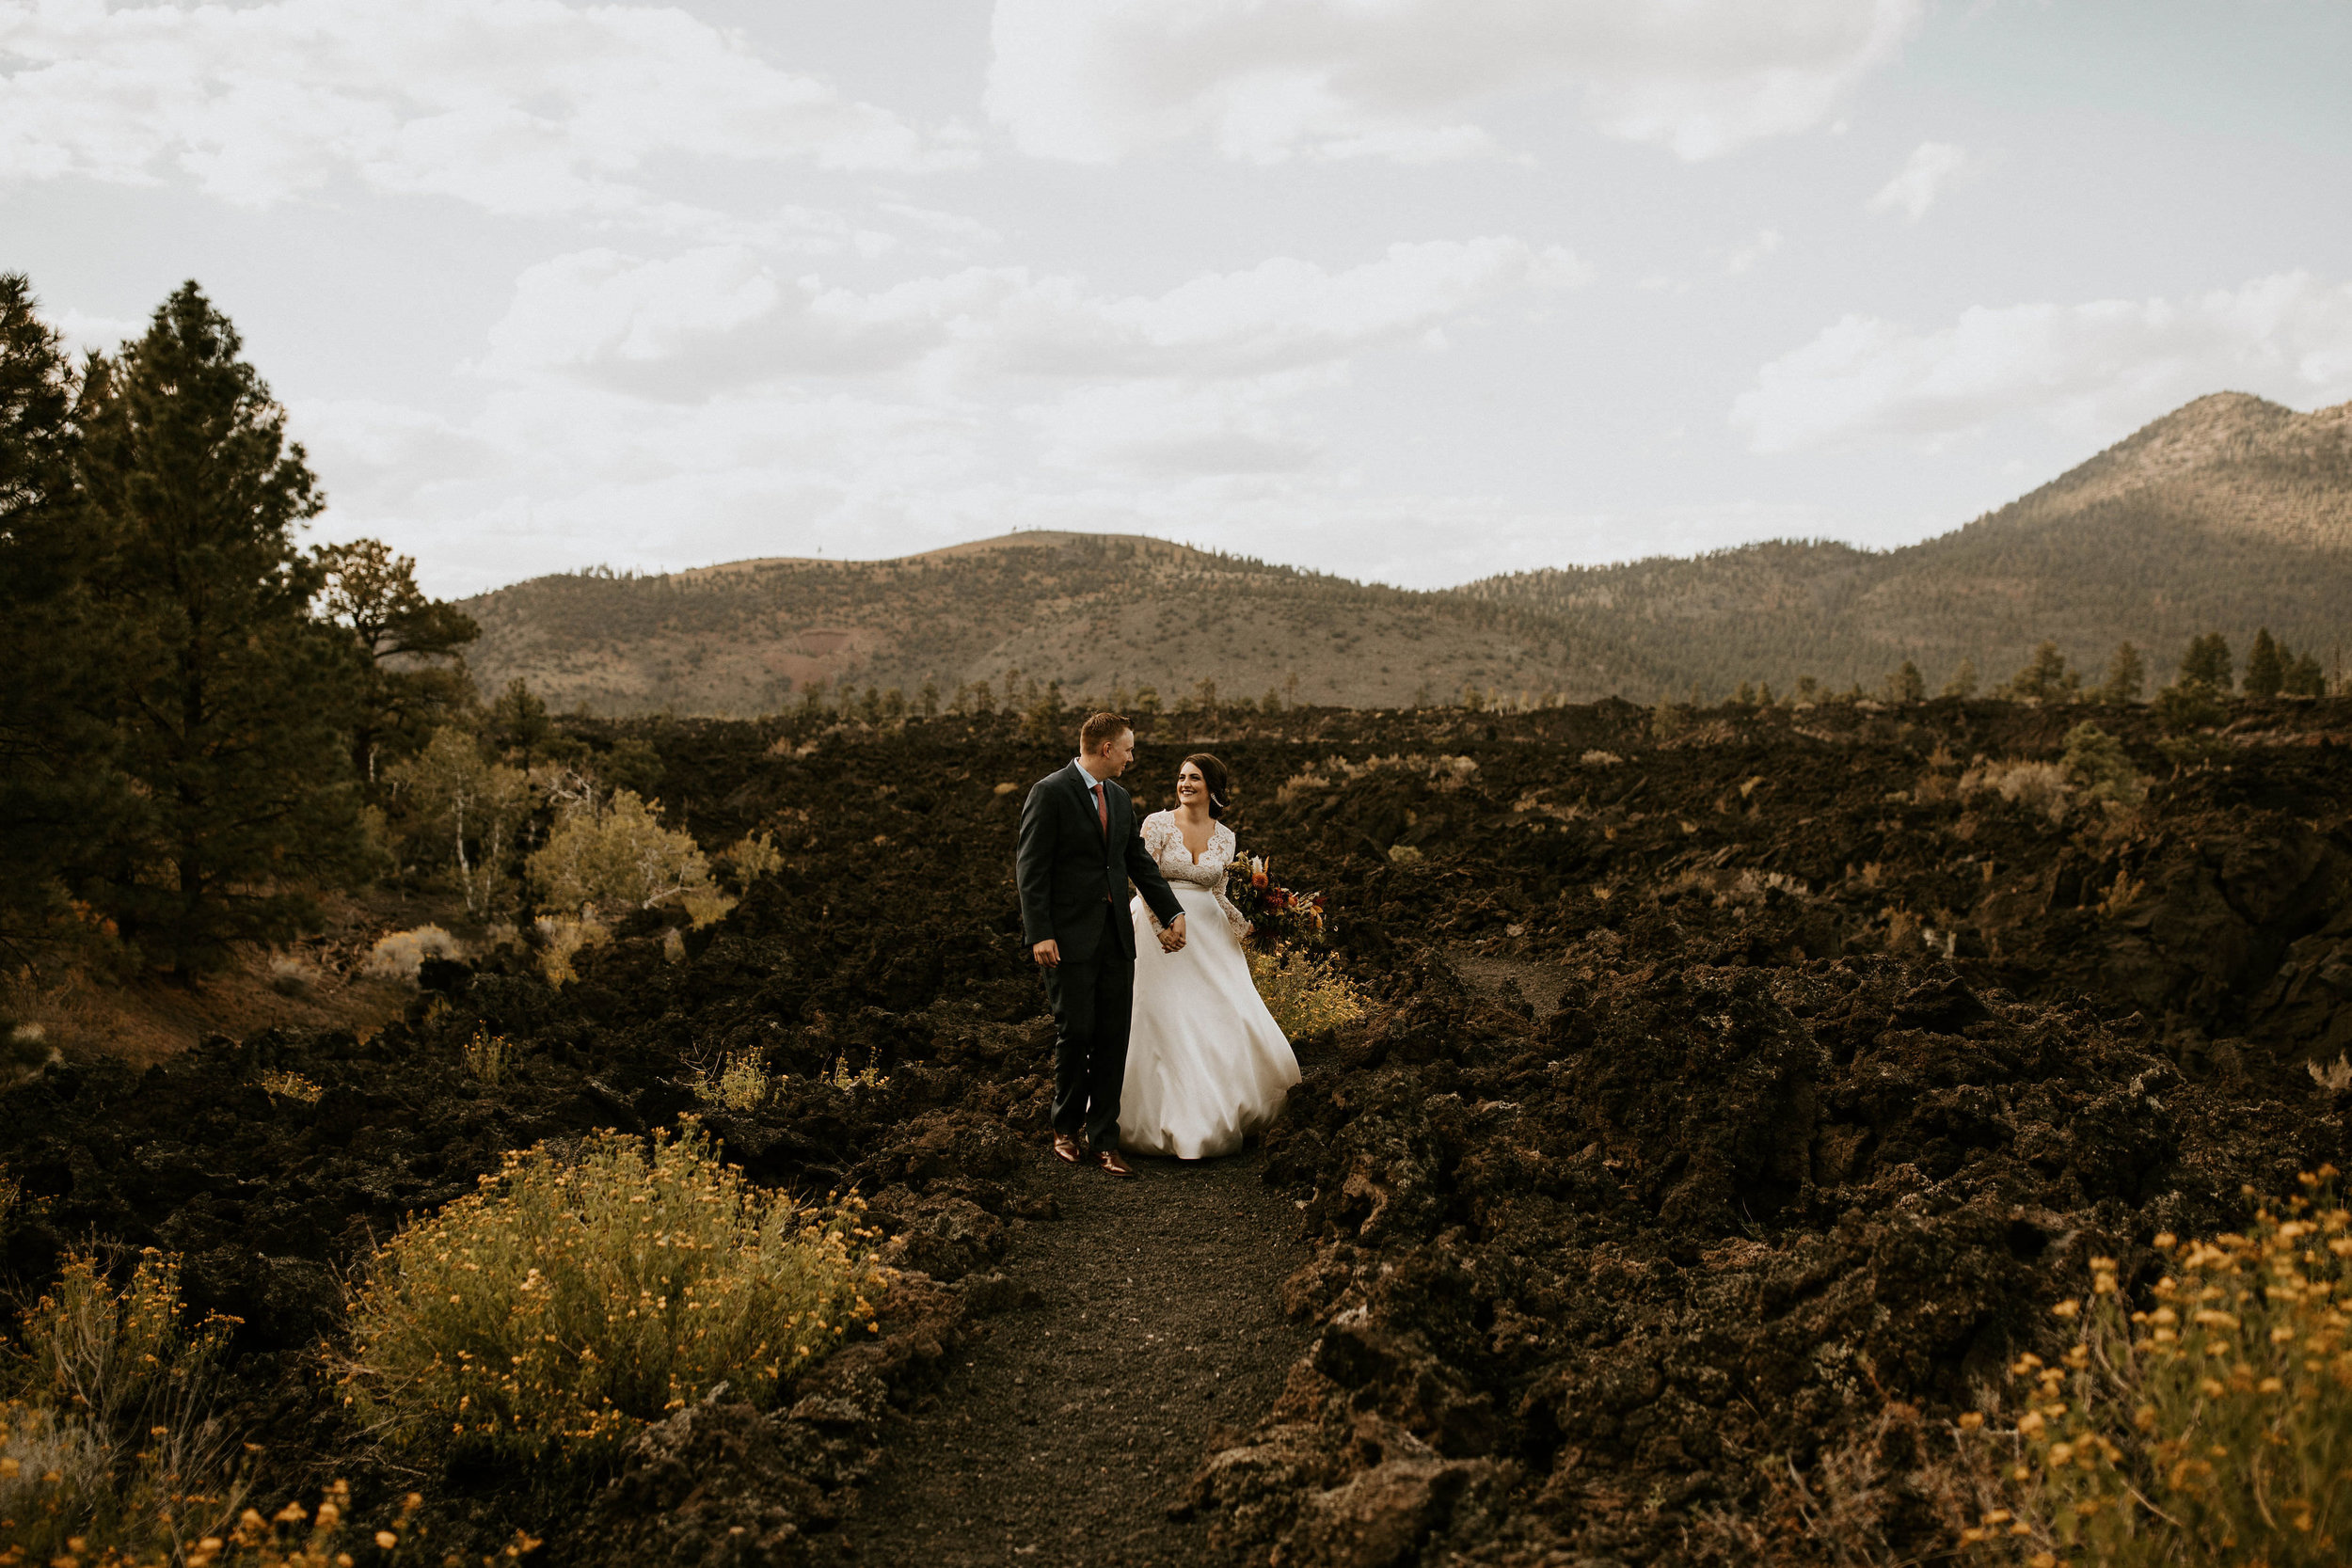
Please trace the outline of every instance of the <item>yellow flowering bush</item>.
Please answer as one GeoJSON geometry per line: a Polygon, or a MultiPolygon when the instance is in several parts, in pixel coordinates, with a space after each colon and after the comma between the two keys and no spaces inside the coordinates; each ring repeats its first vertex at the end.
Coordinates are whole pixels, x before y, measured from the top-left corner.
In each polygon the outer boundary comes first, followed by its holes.
{"type": "Polygon", "coordinates": [[[1354,1021],[1367,1010],[1361,995],[1328,958],[1318,958],[1290,946],[1278,946],[1267,951],[1251,951],[1248,957],[1254,985],[1284,1034],[1293,1039],[1354,1021]]]}
{"type": "Polygon", "coordinates": [[[1990,1509],[1962,1537],[1970,1546],[2007,1546],[2034,1568],[2070,1564],[2249,1563],[2282,1568],[2352,1561],[2352,1222],[2333,1192],[2333,1168],[2301,1178],[2306,1193],[2259,1212],[2249,1232],[2182,1243],[2169,1234],[2154,1241],[2171,1262],[2145,1311],[2127,1308],[2112,1259],[2094,1259],[2092,1294],[2056,1304],[2055,1314],[2079,1326],[2078,1338],[2055,1366],[2025,1354],[2010,1369],[2024,1394],[2012,1430],[1995,1431],[1976,1416],[1962,1419],[2005,1490],[2008,1506],[1990,1509]]]}
{"type": "Polygon", "coordinates": [[[150,1249],[119,1291],[95,1256],[69,1255],[57,1281],[20,1319],[21,1350],[0,1349],[0,1377],[9,1397],[0,1400],[0,1568],[98,1553],[163,1555],[234,1516],[245,1485],[235,1465],[236,1446],[209,1414],[211,1379],[234,1321],[210,1316],[191,1327],[183,1319],[177,1259],[150,1249]]]}
{"type": "Polygon", "coordinates": [[[886,1280],[854,1199],[824,1212],[755,1186],[717,1160],[706,1135],[690,1122],[684,1135],[643,1141],[609,1131],[562,1151],[545,1145],[507,1156],[503,1170],[433,1216],[406,1224],[376,1257],[351,1306],[355,1344],[346,1371],[348,1396],[364,1418],[399,1442],[566,1464],[605,1458],[640,1427],[726,1383],[733,1396],[763,1406],[852,1332],[876,1328],[872,1298],[886,1280]]]}
{"type": "Polygon", "coordinates": [[[716,1075],[704,1066],[696,1069],[690,1087],[704,1105],[739,1111],[755,1111],[765,1101],[776,1080],[758,1052],[726,1053],[716,1075]]]}

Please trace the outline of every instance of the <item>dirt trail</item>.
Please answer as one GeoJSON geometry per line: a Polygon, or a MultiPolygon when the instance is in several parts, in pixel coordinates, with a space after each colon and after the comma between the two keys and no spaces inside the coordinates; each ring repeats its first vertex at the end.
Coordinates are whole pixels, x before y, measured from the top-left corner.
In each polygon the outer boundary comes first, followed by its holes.
{"type": "Polygon", "coordinates": [[[1569,977],[1566,969],[1558,963],[1531,959],[1483,956],[1459,946],[1444,954],[1446,963],[1459,980],[1475,992],[1490,1000],[1527,1003],[1540,1019],[1557,1007],[1569,977]]]}
{"type": "Polygon", "coordinates": [[[1061,1219],[1025,1225],[1002,1268],[1017,1285],[1036,1290],[1042,1303],[990,1320],[990,1333],[961,1351],[962,1364],[885,1444],[886,1459],[833,1540],[835,1561],[880,1564],[1188,1565],[1218,1560],[1203,1521],[1173,1522],[1167,1514],[1219,1434],[1248,1432],[1276,1398],[1308,1335],[1282,1318],[1278,1285],[1305,1259],[1294,1202],[1262,1184],[1259,1151],[1198,1164],[1137,1158],[1133,1181],[1061,1164],[1039,1148],[1040,1175],[1061,1200],[1061,1219]]]}

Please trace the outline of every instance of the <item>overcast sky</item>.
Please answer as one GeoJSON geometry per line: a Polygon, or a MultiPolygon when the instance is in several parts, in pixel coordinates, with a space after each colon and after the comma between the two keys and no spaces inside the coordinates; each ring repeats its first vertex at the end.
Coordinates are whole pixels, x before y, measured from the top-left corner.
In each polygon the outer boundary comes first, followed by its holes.
{"type": "Polygon", "coordinates": [[[199,6],[0,0],[0,267],[28,272],[52,321],[107,349],[191,277],[237,322],[330,495],[318,537],[384,537],[447,594],[593,563],[660,569],[765,555],[889,556],[1031,526],[1138,531],[1412,586],[1803,534],[1892,546],[1960,526],[2193,396],[2233,388],[2307,409],[2352,399],[2352,12],[2344,0],[816,0],[580,6],[550,0],[290,0],[199,6]]]}

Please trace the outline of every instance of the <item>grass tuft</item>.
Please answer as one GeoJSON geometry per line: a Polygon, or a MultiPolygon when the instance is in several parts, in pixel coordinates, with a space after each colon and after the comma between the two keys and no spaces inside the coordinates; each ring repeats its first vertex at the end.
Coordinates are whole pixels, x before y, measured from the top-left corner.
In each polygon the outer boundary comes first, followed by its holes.
{"type": "Polygon", "coordinates": [[[434,1216],[406,1225],[379,1254],[352,1305],[355,1348],[345,1374],[350,1397],[364,1417],[398,1443],[561,1465],[601,1463],[640,1427],[725,1383],[735,1396],[763,1407],[853,1331],[875,1329],[872,1297],[886,1280],[854,1201],[826,1213],[754,1186],[718,1161],[704,1133],[691,1123],[682,1137],[642,1140],[608,1132],[561,1153],[546,1145],[508,1156],[503,1171],[434,1216]]]}

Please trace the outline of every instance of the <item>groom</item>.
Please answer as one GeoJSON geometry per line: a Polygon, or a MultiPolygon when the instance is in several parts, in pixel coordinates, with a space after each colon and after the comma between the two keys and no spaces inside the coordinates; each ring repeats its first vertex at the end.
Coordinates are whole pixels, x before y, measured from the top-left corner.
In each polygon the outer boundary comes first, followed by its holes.
{"type": "Polygon", "coordinates": [[[1184,946],[1184,910],[1140,839],[1129,795],[1115,782],[1135,755],[1132,726],[1122,716],[1100,711],[1085,721],[1080,732],[1081,753],[1073,763],[1033,785],[1023,805],[1016,870],[1025,934],[1043,973],[1057,1028],[1053,1150],[1060,1159],[1076,1164],[1085,1148],[1104,1169],[1120,1178],[1134,1174],[1119,1154],[1119,1110],[1127,1055],[1134,984],[1135,935],[1123,891],[1130,877],[1164,927],[1158,939],[1169,953],[1184,946]]]}

